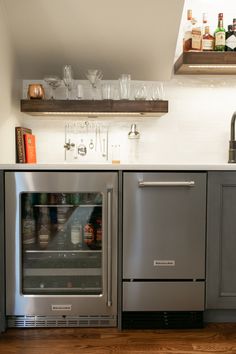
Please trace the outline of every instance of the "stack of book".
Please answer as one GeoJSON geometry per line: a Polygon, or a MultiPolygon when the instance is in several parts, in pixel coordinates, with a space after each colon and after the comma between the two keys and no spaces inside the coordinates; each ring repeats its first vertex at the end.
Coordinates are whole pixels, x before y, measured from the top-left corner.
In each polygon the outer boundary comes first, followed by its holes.
{"type": "Polygon", "coordinates": [[[32,134],[32,130],[28,128],[22,127],[17,127],[15,128],[16,148],[16,163],[36,163],[36,151],[35,136],[32,134]]]}

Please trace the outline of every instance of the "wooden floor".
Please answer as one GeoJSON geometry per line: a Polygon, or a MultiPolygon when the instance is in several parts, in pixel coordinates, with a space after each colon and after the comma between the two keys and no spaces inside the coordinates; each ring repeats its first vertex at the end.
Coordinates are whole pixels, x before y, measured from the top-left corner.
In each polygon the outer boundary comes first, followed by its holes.
{"type": "Polygon", "coordinates": [[[116,329],[75,328],[71,329],[8,329],[5,333],[0,336],[0,354],[70,354],[79,353],[88,354],[92,353],[101,354],[108,354],[112,353],[123,354],[145,353],[152,354],[156,353],[167,354],[218,353],[236,353],[236,324],[211,324],[200,330],[130,330],[120,331],[116,329]]]}
{"type": "Polygon", "coordinates": [[[209,324],[204,329],[188,330],[128,330],[122,331],[112,328],[103,329],[87,328],[58,328],[48,329],[44,328],[40,329],[8,329],[4,334],[0,335],[0,354],[72,354],[79,353],[88,354],[92,353],[99,354],[108,354],[112,353],[123,354],[145,353],[152,354],[156,353],[163,354],[182,354],[223,353],[227,354],[232,353],[236,353],[236,324],[209,324]]]}

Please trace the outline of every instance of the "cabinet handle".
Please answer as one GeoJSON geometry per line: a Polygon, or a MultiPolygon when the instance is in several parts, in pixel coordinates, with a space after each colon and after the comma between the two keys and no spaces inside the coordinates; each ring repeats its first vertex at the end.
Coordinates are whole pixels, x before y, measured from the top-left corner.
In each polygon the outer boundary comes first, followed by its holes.
{"type": "Polygon", "coordinates": [[[107,192],[108,209],[107,212],[107,306],[110,307],[112,306],[112,189],[108,189],[107,192]]]}
{"type": "Polygon", "coordinates": [[[146,181],[139,181],[138,184],[140,188],[145,187],[191,187],[195,186],[195,181],[160,181],[156,182],[152,181],[144,182],[146,181]]]}

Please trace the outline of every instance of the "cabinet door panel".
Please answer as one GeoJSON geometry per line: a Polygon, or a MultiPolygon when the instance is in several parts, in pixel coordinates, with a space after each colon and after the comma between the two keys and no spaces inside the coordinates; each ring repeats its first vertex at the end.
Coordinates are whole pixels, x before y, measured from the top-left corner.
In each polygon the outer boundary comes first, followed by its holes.
{"type": "Polygon", "coordinates": [[[236,179],[236,172],[220,172],[218,173],[209,173],[208,194],[208,222],[207,245],[207,288],[206,305],[208,309],[230,309],[236,307],[236,279],[235,275],[236,263],[236,179]]]}
{"type": "Polygon", "coordinates": [[[159,279],[205,279],[205,234],[206,200],[206,173],[132,173],[126,172],[124,176],[124,206],[123,213],[124,217],[123,236],[123,278],[128,279],[136,278],[159,279]],[[145,187],[139,185],[143,180],[145,187]],[[189,186],[189,182],[195,183],[189,186]]]}
{"type": "Polygon", "coordinates": [[[0,332],[4,331],[5,327],[5,280],[4,273],[5,275],[4,264],[4,200],[3,179],[3,173],[4,172],[0,171],[0,290],[1,288],[0,295],[0,332]]]}

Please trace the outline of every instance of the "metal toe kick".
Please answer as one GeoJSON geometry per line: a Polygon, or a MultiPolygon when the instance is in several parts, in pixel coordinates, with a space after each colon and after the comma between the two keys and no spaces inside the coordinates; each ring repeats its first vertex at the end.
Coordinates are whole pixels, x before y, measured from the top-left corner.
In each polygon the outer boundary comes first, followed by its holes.
{"type": "Polygon", "coordinates": [[[76,317],[68,316],[7,316],[7,324],[9,328],[23,328],[46,327],[117,327],[117,316],[102,315],[98,316],[74,316],[76,317]]]}

